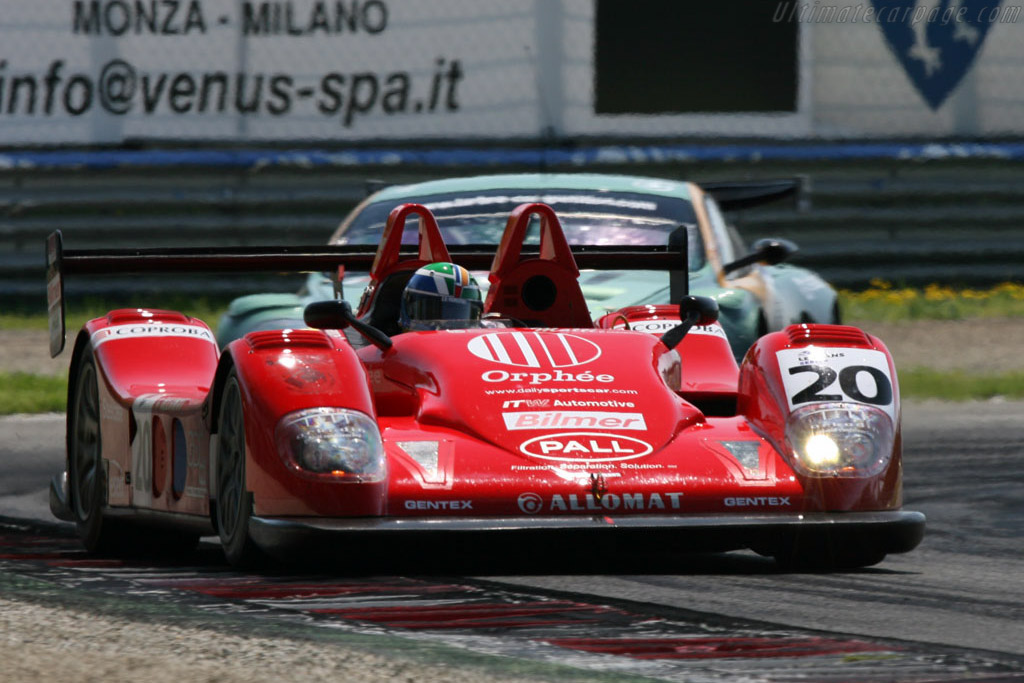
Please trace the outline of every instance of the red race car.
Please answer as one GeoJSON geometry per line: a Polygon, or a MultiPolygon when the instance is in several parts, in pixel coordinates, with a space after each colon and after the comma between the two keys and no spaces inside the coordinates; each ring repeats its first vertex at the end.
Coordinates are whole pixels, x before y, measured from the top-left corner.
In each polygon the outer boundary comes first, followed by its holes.
{"type": "Polygon", "coordinates": [[[121,309],[88,322],[75,339],[69,382],[66,470],[51,485],[51,508],[56,517],[74,522],[88,551],[123,550],[143,541],[170,549],[193,545],[201,535],[218,534],[229,562],[240,565],[307,547],[337,547],[369,537],[397,542],[404,537],[613,539],[673,549],[722,551],[747,548],[790,564],[824,567],[863,567],[917,546],[924,532],[924,515],[902,510],[899,390],[892,360],[882,342],[852,326],[801,324],[760,338],[737,366],[710,299],[686,296],[679,305],[631,307],[592,321],[578,285],[579,268],[685,269],[685,239],[663,248],[570,248],[555,214],[546,204],[523,204],[512,213],[496,253],[446,246],[428,209],[409,203],[394,209],[375,252],[358,248],[66,251],[57,232],[48,244],[51,352],[63,348],[63,276],[76,273],[148,271],[331,270],[369,266],[371,281],[355,314],[342,299],[312,303],[305,311],[306,328],[251,332],[219,351],[210,328],[198,319],[164,310],[121,309]],[[380,330],[424,308],[411,294],[436,285],[450,288],[443,307],[463,301],[474,286],[465,270],[489,268],[490,287],[470,314],[450,324],[408,325],[392,336],[380,330]],[[418,248],[401,246],[408,217],[418,222],[418,248]],[[539,246],[523,246],[530,227],[540,232],[539,246]]]}

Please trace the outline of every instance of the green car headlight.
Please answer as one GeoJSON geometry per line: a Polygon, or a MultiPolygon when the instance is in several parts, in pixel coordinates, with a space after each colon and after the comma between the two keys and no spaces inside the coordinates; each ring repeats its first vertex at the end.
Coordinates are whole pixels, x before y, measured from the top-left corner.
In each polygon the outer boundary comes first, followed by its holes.
{"type": "Polygon", "coordinates": [[[814,476],[855,477],[869,477],[881,473],[891,460],[895,436],[893,422],[887,413],[875,407],[850,403],[820,403],[798,409],[791,414],[786,424],[786,437],[792,462],[802,474],[814,476]]]}
{"type": "Polygon", "coordinates": [[[301,474],[321,479],[348,482],[380,482],[386,477],[386,461],[381,436],[375,420],[363,413],[348,409],[323,407],[297,411],[289,414],[280,420],[276,429],[276,440],[279,452],[290,468],[301,474]]]}

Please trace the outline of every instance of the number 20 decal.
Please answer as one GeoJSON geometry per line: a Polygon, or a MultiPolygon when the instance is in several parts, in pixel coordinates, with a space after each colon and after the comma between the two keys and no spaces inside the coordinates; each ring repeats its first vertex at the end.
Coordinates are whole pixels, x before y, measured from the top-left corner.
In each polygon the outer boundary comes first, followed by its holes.
{"type": "Polygon", "coordinates": [[[894,418],[894,389],[887,358],[883,352],[865,349],[812,347],[803,349],[786,349],[777,353],[785,390],[791,410],[808,403],[822,402],[855,402],[880,407],[894,418]]]}
{"type": "Polygon", "coordinates": [[[877,368],[863,365],[852,365],[842,368],[838,373],[829,366],[812,364],[789,368],[789,375],[807,372],[817,373],[818,377],[811,385],[793,395],[790,399],[794,405],[814,401],[841,401],[847,397],[859,402],[882,406],[888,405],[893,399],[892,385],[887,375],[877,368]],[[875,395],[866,395],[858,386],[858,376],[862,373],[866,373],[872,377],[875,385],[875,395]],[[826,394],[821,392],[832,386],[837,378],[843,394],[826,394]]]}

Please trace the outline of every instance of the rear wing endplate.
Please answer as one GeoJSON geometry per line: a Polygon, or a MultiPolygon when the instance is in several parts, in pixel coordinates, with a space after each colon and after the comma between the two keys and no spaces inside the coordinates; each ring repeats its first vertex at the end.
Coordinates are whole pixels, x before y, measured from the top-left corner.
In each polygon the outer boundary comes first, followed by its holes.
{"type": "MultiPolygon", "coordinates": [[[[339,265],[351,270],[369,270],[378,249],[378,245],[253,247],[115,249],[64,250],[62,233],[58,230],[48,235],[46,248],[48,316],[51,358],[60,355],[65,345],[64,277],[71,274],[113,275],[161,272],[174,273],[262,272],[338,272],[339,265]]],[[[600,270],[660,270],[687,273],[687,257],[686,240],[674,241],[670,246],[635,247],[575,245],[571,248],[578,268],[600,270]]],[[[491,270],[495,256],[495,246],[455,245],[448,247],[451,258],[469,270],[491,270]]],[[[416,258],[411,244],[408,253],[403,249],[401,258],[416,258]]],[[[522,254],[528,257],[531,253],[528,246],[522,254]]]]}

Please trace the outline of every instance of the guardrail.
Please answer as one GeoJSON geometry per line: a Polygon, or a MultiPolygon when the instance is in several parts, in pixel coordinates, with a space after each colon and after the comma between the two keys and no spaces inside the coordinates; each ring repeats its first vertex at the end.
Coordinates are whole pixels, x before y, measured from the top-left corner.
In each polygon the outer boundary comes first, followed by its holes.
{"type": "MultiPolygon", "coordinates": [[[[710,180],[804,175],[808,181],[800,206],[770,206],[737,213],[732,218],[748,241],[769,235],[790,238],[802,247],[794,262],[817,270],[840,287],[862,287],[875,277],[908,285],[929,282],[985,284],[1024,278],[1024,145],[858,145],[590,148],[573,150],[367,150],[349,153],[258,151],[43,152],[0,155],[0,296],[37,297],[44,302],[45,236],[58,227],[73,248],[290,245],[323,243],[344,215],[367,193],[368,178],[394,183],[446,176],[509,171],[582,170],[710,180]]],[[[235,294],[265,287],[286,290],[294,288],[297,278],[220,278],[175,281],[174,290],[235,294]]],[[[125,288],[167,290],[166,278],[135,277],[130,280],[103,278],[72,284],[71,292],[107,293],[125,288]]]]}

